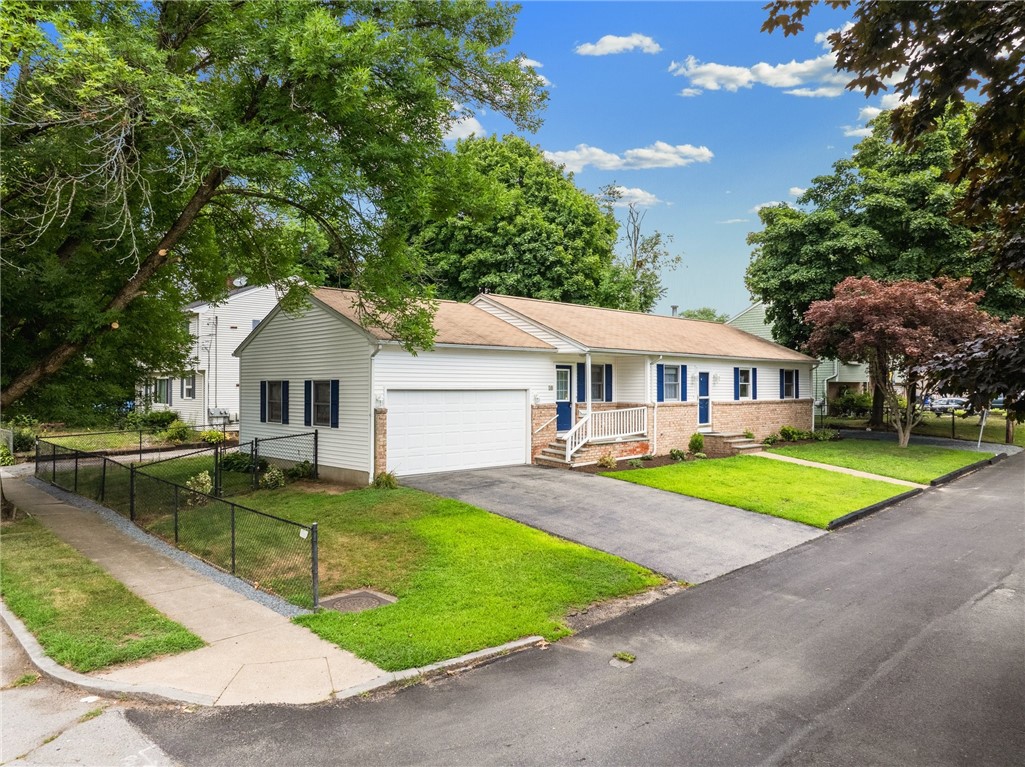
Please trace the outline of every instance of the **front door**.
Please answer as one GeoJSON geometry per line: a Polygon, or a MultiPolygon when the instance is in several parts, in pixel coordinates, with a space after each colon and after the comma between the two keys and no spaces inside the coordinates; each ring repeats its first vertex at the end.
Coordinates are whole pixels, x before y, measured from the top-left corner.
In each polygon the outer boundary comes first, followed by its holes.
{"type": "Polygon", "coordinates": [[[711,422],[710,415],[709,372],[698,372],[698,426],[709,426],[711,422]]]}
{"type": "Polygon", "coordinates": [[[556,381],[555,388],[557,411],[557,432],[569,431],[572,427],[572,417],[571,386],[572,366],[566,365],[556,365],[556,381]]]}

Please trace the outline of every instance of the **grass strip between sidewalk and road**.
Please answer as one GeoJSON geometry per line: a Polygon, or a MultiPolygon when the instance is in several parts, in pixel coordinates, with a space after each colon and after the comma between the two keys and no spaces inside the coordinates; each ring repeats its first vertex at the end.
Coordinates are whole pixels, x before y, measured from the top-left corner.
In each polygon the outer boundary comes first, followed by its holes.
{"type": "Polygon", "coordinates": [[[346,590],[367,587],[397,596],[397,603],[358,613],[325,612],[293,619],[326,639],[389,671],[422,666],[536,634],[552,640],[572,633],[563,620],[568,612],[605,599],[637,593],[664,583],[664,579],[640,566],[611,555],[566,541],[458,501],[438,497],[412,489],[378,490],[370,488],[331,494],[313,485],[252,493],[245,501],[255,508],[304,523],[319,522],[321,598],[346,590]]]}
{"type": "Polygon", "coordinates": [[[603,473],[606,476],[798,522],[825,529],[831,521],[856,510],[902,493],[906,488],[879,480],[864,479],[823,469],[812,468],[753,456],[739,456],[730,458],[693,461],[656,468],[603,473]]]}
{"type": "Polygon", "coordinates": [[[126,662],[141,660],[203,647],[202,640],[143,601],[105,571],[58,538],[33,518],[24,518],[14,522],[3,524],[0,551],[0,592],[7,606],[35,636],[49,657],[65,667],[83,673],[126,662]]]}
{"type": "Polygon", "coordinates": [[[865,472],[922,484],[926,484],[939,477],[968,465],[993,457],[993,453],[951,449],[936,446],[910,445],[902,449],[895,442],[886,442],[870,440],[845,439],[839,441],[775,447],[767,452],[865,472]]]}

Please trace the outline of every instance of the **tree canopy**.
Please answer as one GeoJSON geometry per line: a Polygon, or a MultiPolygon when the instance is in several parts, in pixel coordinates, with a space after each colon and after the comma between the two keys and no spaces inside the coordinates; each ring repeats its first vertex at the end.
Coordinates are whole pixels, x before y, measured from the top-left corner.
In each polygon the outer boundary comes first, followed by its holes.
{"type": "Polygon", "coordinates": [[[685,309],[679,312],[677,316],[682,318],[693,319],[708,321],[719,323],[724,323],[728,321],[729,315],[719,312],[711,307],[701,307],[693,309],[685,309]]]}
{"type": "Polygon", "coordinates": [[[436,186],[462,195],[460,207],[445,219],[414,226],[413,249],[423,260],[440,297],[466,301],[482,291],[577,303],[602,303],[602,289],[613,263],[618,226],[610,211],[602,208],[596,199],[576,186],[571,176],[545,158],[541,150],[523,138],[510,135],[503,137],[470,137],[457,142],[453,159],[435,181],[436,186]]]}
{"type": "Polygon", "coordinates": [[[916,406],[917,395],[931,391],[938,379],[936,371],[926,365],[935,355],[956,350],[958,346],[994,326],[995,320],[977,307],[982,293],[969,291],[970,280],[942,278],[929,282],[903,281],[881,282],[868,277],[848,277],[835,287],[833,299],[814,302],[804,316],[812,330],[806,347],[812,354],[836,357],[844,362],[860,362],[868,364],[872,378],[883,393],[901,446],[907,446],[912,429],[922,416],[922,409],[916,406]]]}
{"type": "Polygon", "coordinates": [[[8,0],[0,17],[0,105],[3,133],[0,231],[4,239],[2,406],[6,407],[46,381],[54,384],[91,356],[97,364],[108,349],[139,367],[149,361],[144,346],[167,341],[158,356],[173,360],[175,350],[166,307],[223,296],[228,275],[245,274],[251,283],[296,288],[308,250],[326,241],[349,283],[364,292],[366,318],[389,327],[414,346],[431,343],[430,294],[403,228],[391,223],[445,214],[447,201],[431,193],[430,179],[444,153],[443,135],[455,119],[480,106],[503,113],[521,128],[534,128],[545,96],[539,79],[504,49],[512,34],[515,8],[475,0],[455,2],[131,2],[109,3],[8,0]]]}
{"type": "Polygon", "coordinates": [[[748,236],[748,242],[755,246],[745,279],[751,294],[764,301],[776,341],[797,349],[808,337],[809,329],[802,318],[813,301],[830,297],[834,286],[849,276],[871,276],[879,280],[926,280],[941,276],[972,278],[974,287],[986,290],[983,307],[1000,316],[1009,316],[1025,302],[1025,293],[993,273],[991,254],[971,247],[977,231],[950,218],[965,187],[948,182],[946,176],[971,124],[970,113],[948,118],[938,129],[922,137],[916,149],[910,152],[893,141],[889,117],[883,113],[872,122],[872,134],[857,145],[852,156],[834,163],[832,174],[817,177],[798,202],[804,207],[776,206],[759,210],[764,229],[748,236]]]}
{"type": "MultiPolygon", "coordinates": [[[[949,170],[949,181],[967,184],[956,206],[968,224],[981,228],[996,224],[987,239],[997,256],[998,268],[1015,274],[1025,285],[1025,143],[1020,132],[1025,108],[1025,3],[985,0],[974,2],[887,2],[880,0],[863,0],[855,6],[852,24],[829,34],[838,70],[852,73],[849,89],[863,89],[868,96],[890,88],[905,102],[889,116],[897,142],[914,147],[939,126],[948,109],[961,110],[967,106],[966,97],[978,96],[981,104],[949,170]]],[[[763,30],[782,29],[786,35],[799,33],[816,0],[771,0],[763,30]]],[[[830,6],[848,8],[851,0],[827,0],[830,6]]]]}

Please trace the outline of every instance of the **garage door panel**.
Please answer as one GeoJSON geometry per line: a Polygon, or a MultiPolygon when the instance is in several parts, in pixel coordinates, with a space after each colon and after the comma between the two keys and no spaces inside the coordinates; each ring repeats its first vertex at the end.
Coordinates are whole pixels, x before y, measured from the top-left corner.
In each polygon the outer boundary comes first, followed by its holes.
{"type": "Polygon", "coordinates": [[[442,390],[393,390],[388,392],[388,467],[397,474],[402,475],[527,463],[527,395],[523,390],[442,390]]]}

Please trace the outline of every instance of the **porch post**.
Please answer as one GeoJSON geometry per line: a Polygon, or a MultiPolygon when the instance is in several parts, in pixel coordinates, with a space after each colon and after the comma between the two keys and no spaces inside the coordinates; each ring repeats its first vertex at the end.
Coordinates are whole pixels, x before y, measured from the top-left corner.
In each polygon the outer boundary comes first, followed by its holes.
{"type": "Polygon", "coordinates": [[[589,352],[585,352],[585,365],[584,374],[585,380],[584,384],[585,392],[586,414],[590,415],[592,408],[591,366],[591,356],[589,352]]]}

